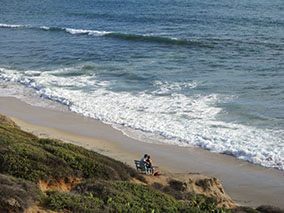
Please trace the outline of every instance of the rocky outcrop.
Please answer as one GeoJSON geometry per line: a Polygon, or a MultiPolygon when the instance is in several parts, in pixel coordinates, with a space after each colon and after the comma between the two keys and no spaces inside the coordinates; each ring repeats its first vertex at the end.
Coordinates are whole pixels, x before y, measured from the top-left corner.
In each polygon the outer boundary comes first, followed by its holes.
{"type": "Polygon", "coordinates": [[[217,207],[234,208],[238,206],[225,192],[219,179],[199,174],[190,174],[192,173],[184,174],[175,174],[167,172],[163,172],[163,175],[158,177],[147,177],[148,183],[156,188],[162,188],[168,192],[172,189],[172,194],[178,199],[186,199],[186,196],[191,195],[196,195],[200,194],[209,197],[214,198],[218,203],[217,207]]]}
{"type": "Polygon", "coordinates": [[[237,205],[225,192],[221,183],[220,180],[214,177],[209,177],[202,175],[192,174],[188,174],[177,178],[180,180],[187,186],[186,189],[187,192],[191,192],[197,194],[202,194],[208,197],[212,197],[212,198],[216,199],[218,205],[216,206],[220,207],[231,208],[235,208],[237,205]]]}

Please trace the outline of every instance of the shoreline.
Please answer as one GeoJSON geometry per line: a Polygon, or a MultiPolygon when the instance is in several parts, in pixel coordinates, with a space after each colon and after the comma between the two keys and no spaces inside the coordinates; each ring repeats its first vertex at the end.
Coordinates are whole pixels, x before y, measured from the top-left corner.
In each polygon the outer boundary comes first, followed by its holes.
{"type": "Polygon", "coordinates": [[[274,205],[280,207],[284,207],[282,199],[284,196],[284,190],[283,171],[271,168],[267,168],[244,161],[231,156],[214,153],[194,147],[179,147],[174,145],[164,144],[157,144],[142,142],[128,137],[121,132],[99,121],[70,112],[62,112],[44,108],[31,106],[15,98],[9,97],[0,97],[0,113],[10,117],[24,130],[41,137],[49,137],[82,146],[126,163],[134,167],[133,160],[140,159],[143,154],[147,153],[151,155],[154,163],[163,169],[178,173],[200,173],[219,178],[227,194],[236,202],[245,206],[255,207],[264,204],[274,205]]]}

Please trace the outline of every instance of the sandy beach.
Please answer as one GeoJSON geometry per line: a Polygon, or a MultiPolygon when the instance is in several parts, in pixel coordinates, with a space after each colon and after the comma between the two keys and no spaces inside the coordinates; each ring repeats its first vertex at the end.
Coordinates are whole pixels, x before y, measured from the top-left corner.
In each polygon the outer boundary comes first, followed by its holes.
{"type": "Polygon", "coordinates": [[[202,173],[210,176],[214,176],[220,179],[226,192],[230,195],[233,200],[242,205],[254,207],[264,204],[274,205],[280,207],[284,207],[284,175],[283,171],[270,168],[266,168],[243,161],[227,155],[221,155],[197,148],[188,148],[171,145],[149,143],[135,140],[126,136],[119,131],[99,121],[81,116],[77,114],[69,112],[63,112],[29,105],[15,98],[5,97],[0,97],[0,113],[9,116],[24,130],[32,133],[41,137],[49,137],[72,143],[98,152],[124,162],[134,167],[133,160],[141,158],[144,153],[150,154],[155,164],[160,166],[163,169],[178,173],[202,173]]]}

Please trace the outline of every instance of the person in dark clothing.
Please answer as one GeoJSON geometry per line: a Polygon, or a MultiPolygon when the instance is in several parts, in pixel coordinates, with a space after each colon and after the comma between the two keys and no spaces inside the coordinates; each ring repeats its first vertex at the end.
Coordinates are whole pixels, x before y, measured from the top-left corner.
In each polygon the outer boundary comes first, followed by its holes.
{"type": "Polygon", "coordinates": [[[154,175],[155,171],[155,168],[154,168],[152,160],[150,159],[150,155],[147,155],[146,159],[147,158],[146,160],[147,164],[147,168],[150,168],[151,175],[154,175]]]}

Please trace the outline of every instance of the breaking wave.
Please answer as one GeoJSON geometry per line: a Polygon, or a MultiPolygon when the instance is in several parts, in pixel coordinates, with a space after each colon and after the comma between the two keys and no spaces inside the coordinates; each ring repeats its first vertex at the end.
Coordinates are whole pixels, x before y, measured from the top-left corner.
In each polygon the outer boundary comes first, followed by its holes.
{"type": "Polygon", "coordinates": [[[40,30],[48,31],[53,32],[64,32],[68,33],[72,35],[81,35],[96,36],[100,36],[119,39],[127,40],[131,41],[135,41],[150,42],[175,45],[188,46],[196,46],[200,47],[213,48],[213,44],[207,44],[199,41],[195,41],[186,39],[168,37],[164,37],[155,35],[146,35],[123,33],[116,32],[102,31],[97,30],[77,29],[70,28],[50,27],[44,26],[36,27],[28,25],[18,25],[0,24],[0,28],[22,28],[40,30]]]}

